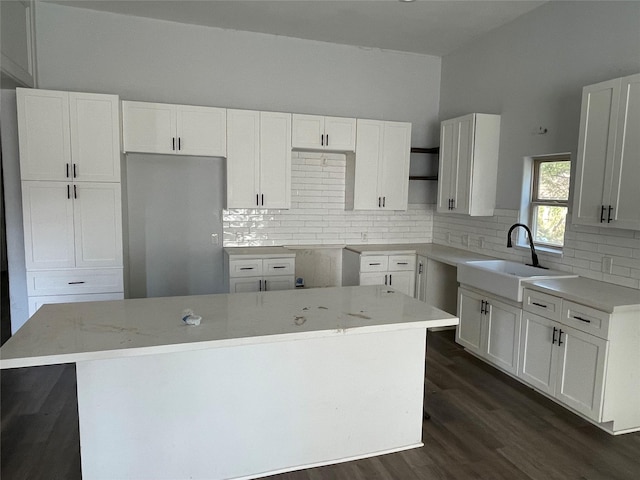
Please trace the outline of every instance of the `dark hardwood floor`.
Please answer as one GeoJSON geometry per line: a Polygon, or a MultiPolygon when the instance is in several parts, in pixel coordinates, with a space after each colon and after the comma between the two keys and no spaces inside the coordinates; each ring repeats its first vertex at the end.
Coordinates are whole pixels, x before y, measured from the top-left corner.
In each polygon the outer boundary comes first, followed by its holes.
{"type": "MultiPolygon", "coordinates": [[[[423,424],[424,447],[363,460],[272,476],[274,480],[394,480],[469,479],[506,480],[526,479],[547,480],[635,480],[640,478],[640,433],[611,436],[466,353],[453,342],[453,331],[429,332],[427,363],[426,404],[432,418],[423,424]]],[[[1,479],[6,480],[72,480],[81,479],[77,409],[74,365],[66,365],[1,371],[1,479]]]]}

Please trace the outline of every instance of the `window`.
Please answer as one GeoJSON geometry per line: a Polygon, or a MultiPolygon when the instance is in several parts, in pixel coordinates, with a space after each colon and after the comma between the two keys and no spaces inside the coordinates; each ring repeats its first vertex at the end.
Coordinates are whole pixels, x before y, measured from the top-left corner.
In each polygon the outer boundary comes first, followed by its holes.
{"type": "Polygon", "coordinates": [[[534,157],[532,163],[532,170],[531,192],[529,212],[529,221],[536,245],[546,246],[552,248],[559,248],[563,246],[568,205],[571,161],[568,155],[553,155],[555,156],[534,157]]]}

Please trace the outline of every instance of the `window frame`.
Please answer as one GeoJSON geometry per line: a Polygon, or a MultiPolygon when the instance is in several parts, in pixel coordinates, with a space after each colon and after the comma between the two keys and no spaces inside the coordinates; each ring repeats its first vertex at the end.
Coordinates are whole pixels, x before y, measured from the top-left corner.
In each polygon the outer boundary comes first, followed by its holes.
{"type": "MultiPolygon", "coordinates": [[[[542,242],[535,240],[537,233],[537,210],[539,206],[564,207],[568,217],[570,200],[569,197],[570,193],[568,192],[566,200],[556,199],[541,199],[539,196],[539,186],[540,166],[545,163],[560,162],[568,162],[571,166],[571,154],[558,154],[542,156],[531,156],[531,183],[529,195],[528,210],[528,222],[531,227],[534,245],[554,251],[562,252],[565,242],[564,236],[561,245],[550,243],[542,242]]],[[[565,234],[567,224],[565,218],[565,234]]]]}

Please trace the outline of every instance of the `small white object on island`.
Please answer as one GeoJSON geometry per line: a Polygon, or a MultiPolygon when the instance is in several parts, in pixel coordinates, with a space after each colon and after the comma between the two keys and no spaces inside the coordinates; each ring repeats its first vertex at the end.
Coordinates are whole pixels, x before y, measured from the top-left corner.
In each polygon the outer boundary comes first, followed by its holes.
{"type": "Polygon", "coordinates": [[[72,362],[76,362],[83,477],[95,479],[126,478],[255,478],[276,473],[357,459],[421,446],[426,328],[457,325],[456,317],[383,286],[358,286],[255,293],[156,298],[43,306],[0,350],[2,369],[72,362]],[[187,326],[180,315],[187,307],[202,317],[199,327],[187,326]]]}

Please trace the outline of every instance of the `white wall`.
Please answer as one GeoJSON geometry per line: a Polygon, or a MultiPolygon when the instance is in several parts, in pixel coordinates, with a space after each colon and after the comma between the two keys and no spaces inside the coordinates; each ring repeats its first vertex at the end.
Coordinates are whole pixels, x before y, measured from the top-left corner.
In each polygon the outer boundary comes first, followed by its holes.
{"type": "Polygon", "coordinates": [[[640,2],[606,2],[551,2],[476,40],[468,46],[442,58],[441,119],[473,112],[502,114],[497,203],[498,208],[519,209],[523,158],[530,155],[565,152],[576,153],[577,148],[582,86],[640,71],[640,2]],[[539,126],[549,129],[546,135],[534,134],[539,126]]]}

